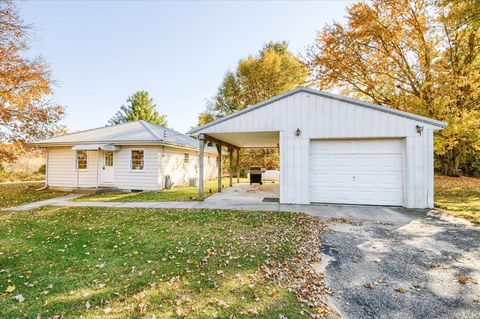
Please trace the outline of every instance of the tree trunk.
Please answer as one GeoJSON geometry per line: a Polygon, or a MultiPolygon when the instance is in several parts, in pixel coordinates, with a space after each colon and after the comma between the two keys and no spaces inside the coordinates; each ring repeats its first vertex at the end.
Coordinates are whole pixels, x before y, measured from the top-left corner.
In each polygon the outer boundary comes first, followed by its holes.
{"type": "Polygon", "coordinates": [[[460,160],[461,156],[456,149],[449,149],[445,155],[439,157],[439,159],[442,165],[441,166],[441,175],[456,177],[460,176],[459,168],[460,160]]]}

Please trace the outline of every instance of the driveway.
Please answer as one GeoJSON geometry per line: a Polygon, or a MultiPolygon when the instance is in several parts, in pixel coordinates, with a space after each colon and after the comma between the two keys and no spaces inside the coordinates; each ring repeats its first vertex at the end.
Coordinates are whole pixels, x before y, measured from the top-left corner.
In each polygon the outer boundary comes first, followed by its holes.
{"type": "MultiPolygon", "coordinates": [[[[377,220],[354,220],[342,219],[328,222],[329,230],[324,236],[322,250],[327,283],[333,292],[331,302],[345,318],[480,318],[480,228],[461,220],[432,213],[425,214],[392,209],[391,215],[384,215],[383,221],[377,220]]],[[[362,209],[374,210],[383,208],[371,207],[362,209]]]]}

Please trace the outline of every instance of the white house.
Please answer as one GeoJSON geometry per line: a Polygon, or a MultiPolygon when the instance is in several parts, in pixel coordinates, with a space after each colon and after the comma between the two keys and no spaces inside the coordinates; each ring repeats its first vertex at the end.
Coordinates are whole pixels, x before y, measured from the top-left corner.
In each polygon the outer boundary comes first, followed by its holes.
{"type": "MultiPolygon", "coordinates": [[[[167,175],[174,185],[188,184],[190,179],[198,177],[198,140],[173,130],[143,121],[137,121],[118,125],[98,128],[38,141],[31,144],[45,149],[46,159],[46,186],[53,188],[69,189],[110,187],[125,190],[159,190],[164,188],[167,175]]],[[[208,147],[206,154],[205,167],[205,179],[211,179],[217,177],[217,150],[208,147]]]]}
{"type": "Polygon", "coordinates": [[[202,167],[202,149],[206,141],[216,141],[232,148],[265,147],[279,147],[280,157],[280,202],[297,204],[328,203],[404,206],[410,208],[433,208],[434,167],[433,150],[433,132],[446,127],[447,123],[382,106],[301,87],[207,124],[193,129],[189,133],[203,141],[200,145],[200,167],[202,167]]]}

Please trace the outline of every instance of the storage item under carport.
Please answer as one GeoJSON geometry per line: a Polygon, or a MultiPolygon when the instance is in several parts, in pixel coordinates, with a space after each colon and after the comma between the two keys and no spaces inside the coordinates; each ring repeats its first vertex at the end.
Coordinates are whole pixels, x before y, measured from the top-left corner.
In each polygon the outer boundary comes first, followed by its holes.
{"type": "Polygon", "coordinates": [[[249,171],[250,179],[250,185],[254,183],[259,183],[261,186],[262,184],[262,173],[265,171],[260,167],[250,167],[249,171]]]}

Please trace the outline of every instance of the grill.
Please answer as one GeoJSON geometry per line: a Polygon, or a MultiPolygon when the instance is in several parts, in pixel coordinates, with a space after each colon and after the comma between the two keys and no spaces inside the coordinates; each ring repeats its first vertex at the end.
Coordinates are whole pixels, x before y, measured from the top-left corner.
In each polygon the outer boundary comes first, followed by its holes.
{"type": "Polygon", "coordinates": [[[250,167],[249,172],[248,170],[250,177],[250,185],[254,183],[259,183],[261,186],[262,184],[262,173],[265,171],[260,167],[250,167]]]}

